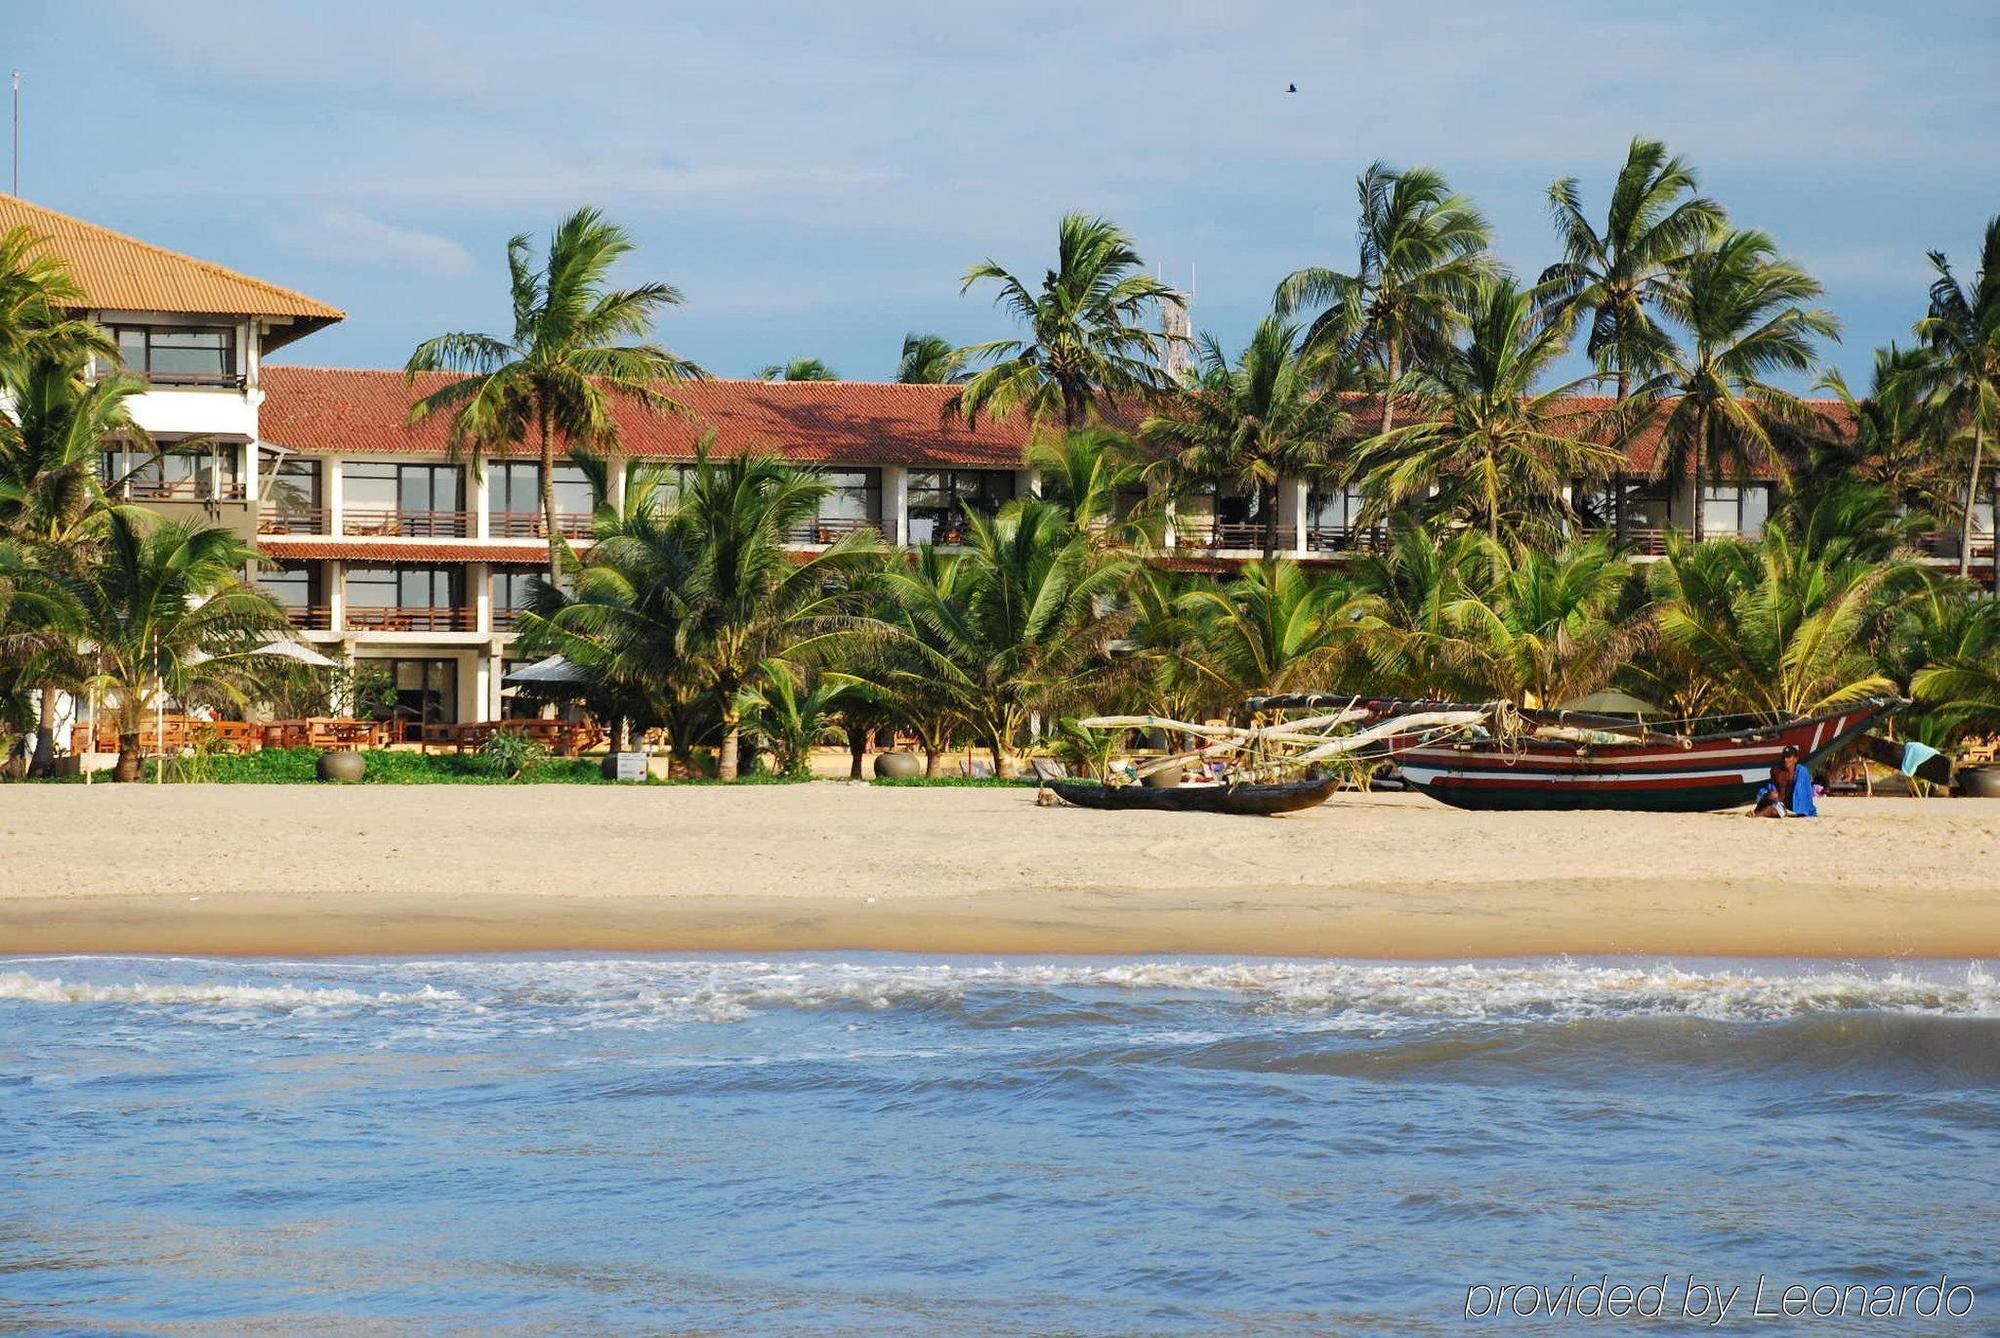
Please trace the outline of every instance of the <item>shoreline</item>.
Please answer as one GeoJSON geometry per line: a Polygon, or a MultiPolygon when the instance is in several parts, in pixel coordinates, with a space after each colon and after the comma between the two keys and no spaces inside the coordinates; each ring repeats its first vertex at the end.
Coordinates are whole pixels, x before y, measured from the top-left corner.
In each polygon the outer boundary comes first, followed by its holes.
{"type": "Polygon", "coordinates": [[[1340,796],[1321,809],[1279,820],[1036,808],[1031,790],[933,790],[818,784],[748,789],[609,790],[592,787],[373,787],[249,786],[9,787],[0,791],[0,952],[303,956],[398,956],[485,952],[872,951],[1014,955],[1234,955],[1418,960],[1558,956],[2000,958],[2000,807],[1969,800],[1831,799],[1817,822],[1749,823],[1734,815],[1461,813],[1412,795],[1340,796]]]}

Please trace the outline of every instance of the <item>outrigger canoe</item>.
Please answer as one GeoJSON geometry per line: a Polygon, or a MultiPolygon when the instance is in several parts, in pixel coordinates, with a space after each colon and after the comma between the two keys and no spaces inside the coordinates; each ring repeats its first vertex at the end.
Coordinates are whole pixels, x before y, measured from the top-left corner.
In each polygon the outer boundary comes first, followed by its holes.
{"type": "MultiPolygon", "coordinates": [[[[1490,735],[1411,743],[1394,751],[1407,784],[1450,806],[1474,810],[1585,809],[1668,812],[1712,811],[1750,804],[1786,746],[1796,746],[1807,765],[1854,741],[1908,704],[1901,698],[1875,698],[1821,714],[1787,721],[1723,720],[1703,733],[1676,733],[1668,726],[1627,718],[1530,711],[1519,712],[1525,729],[1506,737],[1490,735]]],[[[1331,694],[1301,694],[1252,700],[1251,709],[1311,707],[1354,700],[1331,694]]],[[[1359,705],[1387,715],[1437,703],[1363,702],[1359,705]]]]}
{"type": "Polygon", "coordinates": [[[1337,789],[1340,779],[1336,774],[1290,782],[1190,785],[1167,788],[1133,785],[1110,786],[1091,781],[1064,779],[1050,781],[1049,785],[1064,801],[1081,807],[1111,810],[1199,811],[1230,814],[1272,816],[1306,809],[1323,803],[1337,789]]]}

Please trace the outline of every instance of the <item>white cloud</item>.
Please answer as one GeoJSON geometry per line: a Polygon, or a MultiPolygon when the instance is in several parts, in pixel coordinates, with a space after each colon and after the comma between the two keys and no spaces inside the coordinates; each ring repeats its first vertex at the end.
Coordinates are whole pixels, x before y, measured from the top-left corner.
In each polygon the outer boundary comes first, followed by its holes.
{"type": "Polygon", "coordinates": [[[461,244],[441,235],[389,224],[353,209],[336,207],[272,223],[271,233],[280,244],[304,256],[330,263],[399,269],[436,277],[457,278],[470,276],[477,268],[472,254],[461,244]]]}

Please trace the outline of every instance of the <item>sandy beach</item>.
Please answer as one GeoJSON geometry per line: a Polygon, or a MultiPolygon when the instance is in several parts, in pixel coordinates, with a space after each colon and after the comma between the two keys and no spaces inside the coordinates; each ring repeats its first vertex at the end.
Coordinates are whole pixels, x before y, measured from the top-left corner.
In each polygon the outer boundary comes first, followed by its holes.
{"type": "Polygon", "coordinates": [[[915,790],[817,783],[813,786],[621,790],[559,787],[12,787],[0,792],[0,951],[265,954],[434,953],[486,950],[744,950],[862,949],[1012,953],[1201,953],[1424,958],[1559,953],[1865,956],[2000,955],[2000,806],[1971,801],[1831,800],[1818,822],[1752,822],[1735,815],[1468,814],[1412,796],[1348,796],[1310,813],[1280,820],[1036,808],[1031,790],[915,790]]]}

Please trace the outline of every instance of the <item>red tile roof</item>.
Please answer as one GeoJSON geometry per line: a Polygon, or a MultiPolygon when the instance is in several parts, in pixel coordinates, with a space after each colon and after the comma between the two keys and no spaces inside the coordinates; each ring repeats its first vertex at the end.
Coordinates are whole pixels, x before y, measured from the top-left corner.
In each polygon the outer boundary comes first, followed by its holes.
{"type": "MultiPolygon", "coordinates": [[[[703,433],[714,430],[718,452],[767,449],[793,460],[816,464],[1020,467],[1030,434],[1023,416],[970,428],[944,411],[954,387],[866,382],[780,382],[712,380],[683,384],[671,392],[695,417],[663,416],[626,401],[617,410],[623,450],[629,455],[675,460],[690,459],[703,433]]],[[[445,374],[422,374],[410,385],[400,371],[266,366],[261,377],[266,397],[260,412],[260,435],[267,442],[305,453],[363,452],[440,454],[446,450],[447,423],[436,418],[413,430],[405,421],[411,401],[449,382],[445,374]]],[[[1649,474],[1658,458],[1658,426],[1643,431],[1627,448],[1634,473],[1649,474]]],[[[1615,402],[1608,396],[1577,396],[1571,402],[1580,415],[1602,414],[1615,402]]],[[[1365,432],[1379,424],[1379,402],[1365,401],[1355,409],[1356,426],[1365,432]]],[[[1847,414],[1838,401],[1811,401],[1833,428],[1845,426],[1847,414]]]]}
{"type": "Polygon", "coordinates": [[[358,562],[490,562],[546,564],[549,558],[545,543],[505,543],[475,540],[401,541],[391,542],[267,534],[257,541],[267,557],[280,560],[306,560],[339,559],[358,562]]]}
{"type": "Polygon", "coordinates": [[[267,349],[344,318],[338,309],[294,291],[133,238],[13,196],[0,194],[0,232],[20,226],[45,239],[46,250],[64,259],[91,310],[135,310],[218,315],[287,317],[295,323],[266,342],[267,349]]]}
{"type": "MultiPolygon", "coordinates": [[[[719,453],[763,449],[809,463],[1019,467],[1029,435],[1024,417],[969,429],[943,412],[954,387],[861,382],[780,382],[712,380],[682,384],[670,392],[694,416],[660,415],[627,400],[617,406],[622,451],[628,455],[673,460],[691,459],[703,434],[713,429],[719,453]]],[[[420,374],[413,385],[398,371],[266,366],[261,374],[265,400],[260,410],[260,435],[265,441],[300,452],[443,452],[448,426],[441,416],[413,429],[405,423],[410,403],[450,381],[446,374],[420,374]]]]}

